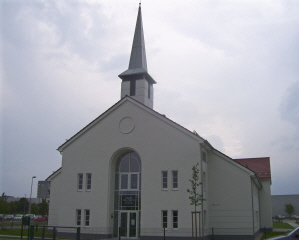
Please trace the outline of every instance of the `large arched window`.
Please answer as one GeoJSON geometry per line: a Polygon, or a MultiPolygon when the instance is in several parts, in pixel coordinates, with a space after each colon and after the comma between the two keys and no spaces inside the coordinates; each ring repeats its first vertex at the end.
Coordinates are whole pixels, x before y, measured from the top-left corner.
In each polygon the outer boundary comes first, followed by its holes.
{"type": "Polygon", "coordinates": [[[123,237],[138,237],[139,233],[140,219],[140,214],[141,184],[141,163],[139,155],[135,152],[131,151],[121,155],[117,161],[115,171],[115,175],[114,216],[114,231],[116,237],[120,228],[120,235],[123,237]]]}
{"type": "Polygon", "coordinates": [[[119,171],[119,184],[120,190],[124,190],[122,191],[128,190],[132,191],[139,190],[140,167],[140,163],[138,155],[134,152],[130,152],[132,153],[125,154],[120,160],[119,171]]]}
{"type": "Polygon", "coordinates": [[[140,184],[141,180],[141,164],[139,156],[136,152],[129,152],[122,155],[118,160],[116,165],[115,188],[115,210],[140,210],[140,192],[141,188],[140,184]]]}

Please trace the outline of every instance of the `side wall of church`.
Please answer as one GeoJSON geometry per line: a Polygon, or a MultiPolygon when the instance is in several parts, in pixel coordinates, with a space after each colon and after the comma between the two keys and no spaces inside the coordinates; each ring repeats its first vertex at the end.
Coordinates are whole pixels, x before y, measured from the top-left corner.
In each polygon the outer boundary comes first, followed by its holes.
{"type": "Polygon", "coordinates": [[[49,212],[48,225],[51,226],[55,226],[59,225],[60,204],[60,198],[61,194],[60,189],[60,180],[61,174],[57,174],[53,179],[51,179],[50,198],[49,212]]]}
{"type": "Polygon", "coordinates": [[[253,209],[259,208],[256,206],[256,200],[252,196],[252,181],[249,174],[229,161],[222,159],[217,153],[210,152],[208,164],[209,172],[208,178],[209,184],[209,188],[214,190],[209,191],[209,227],[214,229],[214,233],[218,235],[233,234],[242,234],[247,235],[253,233],[253,209]]]}
{"type": "Polygon", "coordinates": [[[260,206],[261,212],[261,228],[271,229],[273,228],[272,215],[271,193],[271,179],[270,178],[262,180],[263,187],[260,191],[259,195],[260,199],[260,203],[261,207],[260,206]]]}

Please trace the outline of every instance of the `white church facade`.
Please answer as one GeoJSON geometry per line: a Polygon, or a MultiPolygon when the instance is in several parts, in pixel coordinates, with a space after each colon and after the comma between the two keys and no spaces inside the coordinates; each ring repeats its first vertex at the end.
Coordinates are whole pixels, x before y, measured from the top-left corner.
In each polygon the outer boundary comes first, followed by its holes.
{"type": "Polygon", "coordinates": [[[161,239],[165,233],[167,239],[191,239],[195,232],[195,215],[197,219],[196,228],[197,235],[210,240],[214,234],[219,239],[251,239],[262,228],[272,229],[271,198],[271,187],[270,158],[240,159],[234,160],[219,151],[196,133],[190,131],[159,113],[153,110],[153,86],[156,82],[149,74],[147,70],[141,13],[139,6],[137,21],[129,66],[128,70],[118,76],[122,79],[121,100],[119,101],[64,143],[58,149],[62,155],[62,167],[46,179],[51,182],[49,217],[48,225],[59,226],[81,227],[82,238],[90,236],[94,239],[98,238],[153,239],[161,239]],[[190,205],[190,195],[187,191],[191,186],[192,167],[198,164],[201,185],[197,189],[205,200],[195,211],[194,205],[190,205]]]}

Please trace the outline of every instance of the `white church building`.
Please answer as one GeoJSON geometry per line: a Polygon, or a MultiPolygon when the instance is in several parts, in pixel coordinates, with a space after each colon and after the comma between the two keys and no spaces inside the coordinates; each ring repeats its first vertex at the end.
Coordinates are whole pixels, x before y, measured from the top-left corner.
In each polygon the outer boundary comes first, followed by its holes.
{"type": "Polygon", "coordinates": [[[163,115],[153,110],[154,92],[153,85],[157,82],[148,74],[140,5],[138,15],[128,70],[120,74],[121,81],[121,99],[64,143],[57,149],[62,155],[62,166],[45,180],[51,182],[49,217],[48,225],[57,226],[81,227],[82,238],[87,238],[160,239],[165,235],[167,239],[190,239],[196,235],[206,239],[231,239],[252,239],[262,229],[272,229],[271,198],[270,187],[271,183],[270,158],[233,159],[217,150],[206,140],[163,115]],[[191,188],[192,167],[198,164],[200,183],[198,191],[204,200],[200,206],[190,205],[190,194],[186,190],[191,188]]]}

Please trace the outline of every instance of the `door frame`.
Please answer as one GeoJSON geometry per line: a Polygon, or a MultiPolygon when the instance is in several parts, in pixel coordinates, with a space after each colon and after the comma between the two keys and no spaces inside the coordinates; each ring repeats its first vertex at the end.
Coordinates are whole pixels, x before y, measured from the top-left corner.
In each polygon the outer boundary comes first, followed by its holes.
{"type": "MultiPolygon", "coordinates": [[[[120,228],[121,224],[121,215],[122,213],[126,213],[127,214],[126,219],[127,223],[126,230],[126,236],[119,236],[123,239],[138,239],[139,237],[139,211],[137,210],[121,210],[119,211],[118,224],[118,228],[120,228]],[[136,215],[135,226],[136,224],[136,235],[134,237],[130,237],[130,221],[131,221],[130,217],[130,213],[135,213],[136,215]]],[[[120,231],[118,231],[118,236],[120,233],[120,231]]]]}

